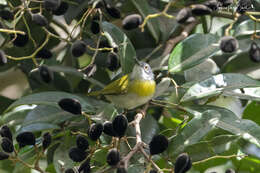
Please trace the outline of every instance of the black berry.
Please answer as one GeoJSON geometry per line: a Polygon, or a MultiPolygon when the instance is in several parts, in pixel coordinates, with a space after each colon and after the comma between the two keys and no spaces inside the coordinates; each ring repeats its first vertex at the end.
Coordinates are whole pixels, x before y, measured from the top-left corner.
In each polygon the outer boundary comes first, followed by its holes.
{"type": "Polygon", "coordinates": [[[183,23],[187,22],[187,20],[190,16],[191,18],[192,12],[191,14],[191,9],[189,8],[185,8],[181,9],[178,13],[176,17],[176,21],[179,23],[183,24],[183,23]]]}
{"type": "Polygon", "coordinates": [[[30,38],[26,35],[28,34],[22,35],[23,34],[18,34],[17,33],[16,38],[14,34],[10,34],[11,40],[13,40],[13,44],[18,47],[23,47],[28,43],[29,39],[30,38]]]}
{"type": "Polygon", "coordinates": [[[152,139],[150,143],[149,144],[150,154],[153,155],[161,153],[165,151],[168,147],[168,139],[163,135],[155,135],[152,139]]]}
{"type": "Polygon", "coordinates": [[[183,153],[179,155],[176,160],[174,170],[175,173],[184,173],[188,171],[192,166],[192,163],[190,158],[188,154],[187,153],[183,153]]]}
{"type": "Polygon", "coordinates": [[[83,171],[83,173],[90,173],[90,160],[88,159],[82,163],[79,168],[78,171],[80,173],[83,171]]]}
{"type": "Polygon", "coordinates": [[[238,6],[236,11],[241,14],[243,14],[248,10],[252,9],[252,4],[251,0],[239,0],[238,2],[238,6]]]}
{"type": "Polygon", "coordinates": [[[57,10],[61,3],[61,0],[44,0],[43,5],[45,9],[49,11],[53,11],[57,10]]]}
{"type": "Polygon", "coordinates": [[[16,137],[16,141],[23,146],[28,145],[35,145],[35,141],[36,142],[34,134],[31,132],[23,132],[21,133],[16,137]]]}
{"type": "Polygon", "coordinates": [[[117,136],[116,133],[113,128],[112,122],[106,121],[107,122],[103,123],[103,128],[104,126],[103,132],[108,135],[111,136],[117,136]]]}
{"type": "Polygon", "coordinates": [[[72,45],[71,50],[72,55],[75,57],[79,57],[81,56],[85,53],[86,49],[86,45],[83,41],[79,40],[75,41],[72,45]]]}
{"type": "Polygon", "coordinates": [[[223,7],[227,7],[233,3],[233,0],[217,0],[220,2],[219,6],[223,7]]]}
{"type": "Polygon", "coordinates": [[[116,8],[107,4],[105,8],[107,12],[111,17],[119,19],[121,18],[121,14],[119,10],[116,8]]]}
{"type": "Polygon", "coordinates": [[[127,170],[124,168],[117,168],[117,173],[127,173],[127,170]]]}
{"type": "Polygon", "coordinates": [[[82,136],[77,136],[76,143],[78,148],[82,149],[83,150],[87,150],[89,146],[88,140],[84,137],[82,136]]]}
{"type": "Polygon", "coordinates": [[[103,131],[103,125],[100,123],[96,123],[98,124],[91,124],[91,125],[88,130],[88,135],[90,138],[91,139],[94,141],[96,141],[101,135],[103,131]]]}
{"type": "Polygon", "coordinates": [[[0,135],[3,137],[7,137],[8,139],[12,141],[12,133],[9,127],[5,125],[1,127],[0,131],[0,135]]]}
{"type": "Polygon", "coordinates": [[[227,53],[231,53],[238,49],[239,45],[237,39],[233,38],[235,37],[229,36],[225,36],[221,38],[220,44],[220,48],[223,52],[227,53]]]}
{"type": "Polygon", "coordinates": [[[49,59],[52,57],[52,52],[49,50],[44,48],[42,49],[38,52],[37,51],[36,58],[49,59]]]}
{"type": "Polygon", "coordinates": [[[118,165],[117,164],[120,160],[120,155],[117,149],[111,149],[108,151],[107,158],[107,163],[112,166],[118,165]]]}
{"type": "Polygon", "coordinates": [[[5,160],[9,158],[9,155],[3,152],[0,152],[0,160],[5,160]]]}
{"type": "Polygon", "coordinates": [[[52,141],[52,137],[50,133],[48,132],[43,135],[43,139],[42,143],[43,149],[47,149],[50,145],[52,141]]]}
{"type": "Polygon", "coordinates": [[[254,62],[260,62],[260,47],[254,42],[252,42],[250,47],[249,54],[250,59],[254,62]]]}
{"type": "Polygon", "coordinates": [[[120,68],[120,63],[119,58],[117,54],[113,52],[109,52],[108,56],[107,57],[107,68],[111,71],[115,71],[120,68]]]}
{"type": "Polygon", "coordinates": [[[236,172],[232,169],[230,168],[226,170],[225,173],[234,173],[236,172]]]}
{"type": "Polygon", "coordinates": [[[54,77],[53,72],[45,65],[41,65],[39,68],[39,73],[42,80],[46,83],[51,83],[49,82],[53,81],[54,77]]]}
{"type": "Polygon", "coordinates": [[[71,168],[69,168],[65,170],[65,173],[75,173],[73,169],[71,168]]]}
{"type": "Polygon", "coordinates": [[[203,4],[206,6],[212,10],[212,11],[216,11],[218,8],[218,4],[217,0],[211,0],[207,1],[203,4]]]}
{"type": "Polygon", "coordinates": [[[156,170],[152,170],[148,173],[157,173],[157,171],[156,170]]]}
{"type": "Polygon", "coordinates": [[[65,14],[69,7],[69,4],[66,2],[62,1],[58,8],[57,9],[53,11],[53,14],[58,16],[61,15],[65,14]]]}
{"type": "Polygon", "coordinates": [[[47,26],[48,25],[48,21],[43,15],[39,14],[32,14],[31,18],[32,16],[32,22],[33,22],[38,25],[41,26],[47,26]]]}
{"type": "Polygon", "coordinates": [[[192,5],[191,7],[191,11],[193,15],[198,16],[206,15],[211,14],[212,10],[205,5],[201,4],[195,4],[197,5],[192,5]]]}
{"type": "Polygon", "coordinates": [[[100,31],[100,27],[98,21],[92,20],[90,28],[92,33],[94,34],[98,34],[100,31]]]}
{"type": "Polygon", "coordinates": [[[125,135],[128,125],[128,121],[126,117],[124,115],[120,114],[121,115],[117,115],[114,119],[112,123],[114,131],[115,131],[118,137],[123,137],[125,135]]]}
{"type": "Polygon", "coordinates": [[[69,155],[70,159],[74,161],[75,162],[80,162],[84,160],[86,158],[87,154],[85,151],[79,148],[75,147],[71,148],[69,151],[69,155]]]}
{"type": "Polygon", "coordinates": [[[5,137],[1,139],[3,140],[2,141],[1,146],[3,150],[4,151],[8,153],[12,153],[14,151],[14,147],[12,141],[9,141],[11,140],[6,137],[5,137]]]}
{"type": "Polygon", "coordinates": [[[142,22],[142,17],[138,14],[131,14],[133,15],[129,15],[124,18],[122,22],[122,25],[124,29],[129,30],[137,28],[142,22]]]}
{"type": "Polygon", "coordinates": [[[0,17],[5,20],[13,20],[14,18],[14,14],[8,10],[0,10],[0,17]]]}
{"type": "Polygon", "coordinates": [[[58,104],[62,110],[63,109],[65,111],[69,112],[73,114],[81,114],[82,111],[80,102],[78,100],[69,98],[63,98],[65,99],[61,99],[58,103],[58,104]]]}

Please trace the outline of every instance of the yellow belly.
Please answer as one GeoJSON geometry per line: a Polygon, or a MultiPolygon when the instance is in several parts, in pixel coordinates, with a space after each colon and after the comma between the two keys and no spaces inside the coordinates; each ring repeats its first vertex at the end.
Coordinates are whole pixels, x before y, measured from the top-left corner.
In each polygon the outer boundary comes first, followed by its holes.
{"type": "Polygon", "coordinates": [[[144,97],[153,95],[155,91],[156,86],[155,81],[149,81],[139,80],[135,80],[131,82],[130,83],[129,87],[128,92],[137,94],[138,96],[142,96],[144,97]]]}

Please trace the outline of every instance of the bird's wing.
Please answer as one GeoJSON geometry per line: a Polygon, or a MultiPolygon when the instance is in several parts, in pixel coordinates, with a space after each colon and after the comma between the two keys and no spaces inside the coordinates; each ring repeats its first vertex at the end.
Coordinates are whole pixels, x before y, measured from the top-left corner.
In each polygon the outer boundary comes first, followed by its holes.
{"type": "Polygon", "coordinates": [[[90,92],[88,95],[92,96],[103,95],[116,95],[126,93],[128,88],[129,79],[129,75],[124,75],[124,76],[112,82],[106,86],[106,87],[99,91],[90,92]]]}

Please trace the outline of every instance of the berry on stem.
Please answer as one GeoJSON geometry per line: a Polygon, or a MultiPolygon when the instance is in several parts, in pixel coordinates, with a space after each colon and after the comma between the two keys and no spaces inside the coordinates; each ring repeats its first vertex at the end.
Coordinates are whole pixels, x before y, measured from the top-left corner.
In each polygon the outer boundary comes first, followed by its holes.
{"type": "Polygon", "coordinates": [[[70,159],[74,161],[75,162],[80,162],[84,160],[86,158],[87,154],[84,150],[81,149],[76,147],[72,147],[69,151],[69,155],[70,159]]]}
{"type": "Polygon", "coordinates": [[[123,28],[127,30],[131,30],[137,28],[142,22],[142,17],[138,14],[134,14],[126,16],[123,20],[122,23],[123,28]]]}
{"type": "Polygon", "coordinates": [[[63,109],[65,111],[69,112],[73,114],[77,115],[82,113],[82,110],[80,102],[76,99],[66,98],[62,99],[58,102],[58,104],[62,110],[63,109]]]}
{"type": "Polygon", "coordinates": [[[69,7],[69,4],[66,2],[62,1],[57,9],[53,11],[53,14],[58,16],[61,15],[65,14],[67,11],[69,7]]]}
{"type": "Polygon", "coordinates": [[[117,164],[120,160],[120,155],[117,149],[113,148],[115,149],[111,149],[108,151],[107,158],[107,163],[111,166],[116,166],[117,164]]]}
{"type": "Polygon", "coordinates": [[[107,59],[107,68],[111,71],[115,71],[120,68],[120,63],[119,58],[117,54],[113,52],[109,52],[107,59]]]}
{"type": "Polygon", "coordinates": [[[1,146],[3,150],[4,151],[8,153],[12,153],[14,151],[14,147],[12,141],[10,141],[10,139],[6,137],[5,137],[3,138],[2,139],[1,146]]]}
{"type": "Polygon", "coordinates": [[[86,49],[86,45],[83,41],[79,40],[75,41],[72,45],[71,50],[71,54],[75,57],[79,57],[83,55],[85,53],[86,49]]]}
{"type": "Polygon", "coordinates": [[[91,140],[92,139],[94,141],[96,141],[101,135],[103,131],[103,125],[101,123],[97,123],[95,124],[91,124],[91,125],[88,130],[87,133],[91,140]]]}
{"type": "Polygon", "coordinates": [[[260,62],[260,47],[254,42],[252,42],[249,50],[249,55],[250,59],[254,62],[260,62]]]}
{"type": "Polygon", "coordinates": [[[176,160],[174,170],[175,173],[184,173],[188,171],[192,166],[192,163],[190,158],[188,154],[187,153],[183,153],[179,155],[176,160]]]}
{"type": "Polygon", "coordinates": [[[52,137],[50,133],[48,132],[44,134],[43,137],[42,145],[44,150],[48,148],[51,143],[52,139],[52,137]]]}
{"type": "Polygon", "coordinates": [[[117,136],[121,138],[122,137],[125,135],[128,125],[128,121],[126,117],[124,115],[120,114],[118,115],[114,118],[114,119],[112,123],[114,131],[116,132],[117,136]]]}
{"type": "Polygon", "coordinates": [[[28,43],[29,39],[28,35],[26,33],[25,35],[21,34],[16,34],[16,36],[15,38],[15,34],[10,34],[11,40],[13,40],[13,44],[18,47],[23,47],[28,43]]]}
{"type": "Polygon", "coordinates": [[[112,136],[116,137],[117,135],[113,128],[112,122],[108,121],[107,121],[103,123],[103,128],[104,126],[103,132],[108,135],[111,136],[112,136]]]}
{"type": "Polygon", "coordinates": [[[161,153],[165,151],[168,147],[168,139],[163,135],[155,135],[152,139],[150,143],[149,144],[150,154],[153,155],[161,153]]]}
{"type": "Polygon", "coordinates": [[[47,26],[48,25],[48,21],[43,15],[39,14],[32,14],[31,18],[32,16],[32,22],[33,22],[38,25],[41,26],[47,26]]]}
{"type": "Polygon", "coordinates": [[[12,133],[9,127],[5,125],[3,126],[2,126],[0,130],[0,135],[3,137],[7,137],[10,141],[14,140],[12,138],[12,133]]]}
{"type": "Polygon", "coordinates": [[[53,81],[54,77],[53,73],[46,65],[42,65],[39,67],[39,71],[41,79],[46,83],[51,83],[49,82],[53,81]]]}
{"type": "Polygon", "coordinates": [[[220,48],[223,52],[227,53],[231,53],[238,49],[239,45],[237,39],[231,36],[225,36],[221,38],[220,43],[220,48]]]}
{"type": "Polygon", "coordinates": [[[45,48],[41,49],[38,53],[37,51],[36,58],[49,59],[52,57],[52,52],[49,50],[45,48]]]}
{"type": "Polygon", "coordinates": [[[88,159],[82,163],[79,168],[78,171],[80,173],[83,171],[85,173],[90,173],[91,172],[90,165],[90,160],[88,159]]]}
{"type": "Polygon", "coordinates": [[[83,150],[87,150],[89,146],[88,140],[84,137],[82,136],[77,136],[76,143],[78,148],[82,149],[83,150]]]}
{"type": "Polygon", "coordinates": [[[35,141],[36,142],[34,134],[31,132],[23,132],[21,133],[16,137],[16,141],[20,144],[22,145],[20,146],[31,145],[35,145],[35,141]]]}

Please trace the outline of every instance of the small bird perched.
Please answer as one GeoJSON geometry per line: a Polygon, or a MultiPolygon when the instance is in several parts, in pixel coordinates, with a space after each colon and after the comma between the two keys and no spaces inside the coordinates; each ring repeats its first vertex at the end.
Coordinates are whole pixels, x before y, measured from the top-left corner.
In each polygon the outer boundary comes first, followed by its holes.
{"type": "Polygon", "coordinates": [[[156,84],[154,80],[154,75],[151,68],[148,63],[141,62],[137,62],[137,63],[134,67],[132,72],[114,81],[106,86],[106,87],[99,91],[90,92],[88,96],[94,96],[103,95],[116,106],[121,108],[128,109],[132,109],[139,106],[144,104],[150,100],[153,96],[155,92],[156,86],[156,84]]]}

